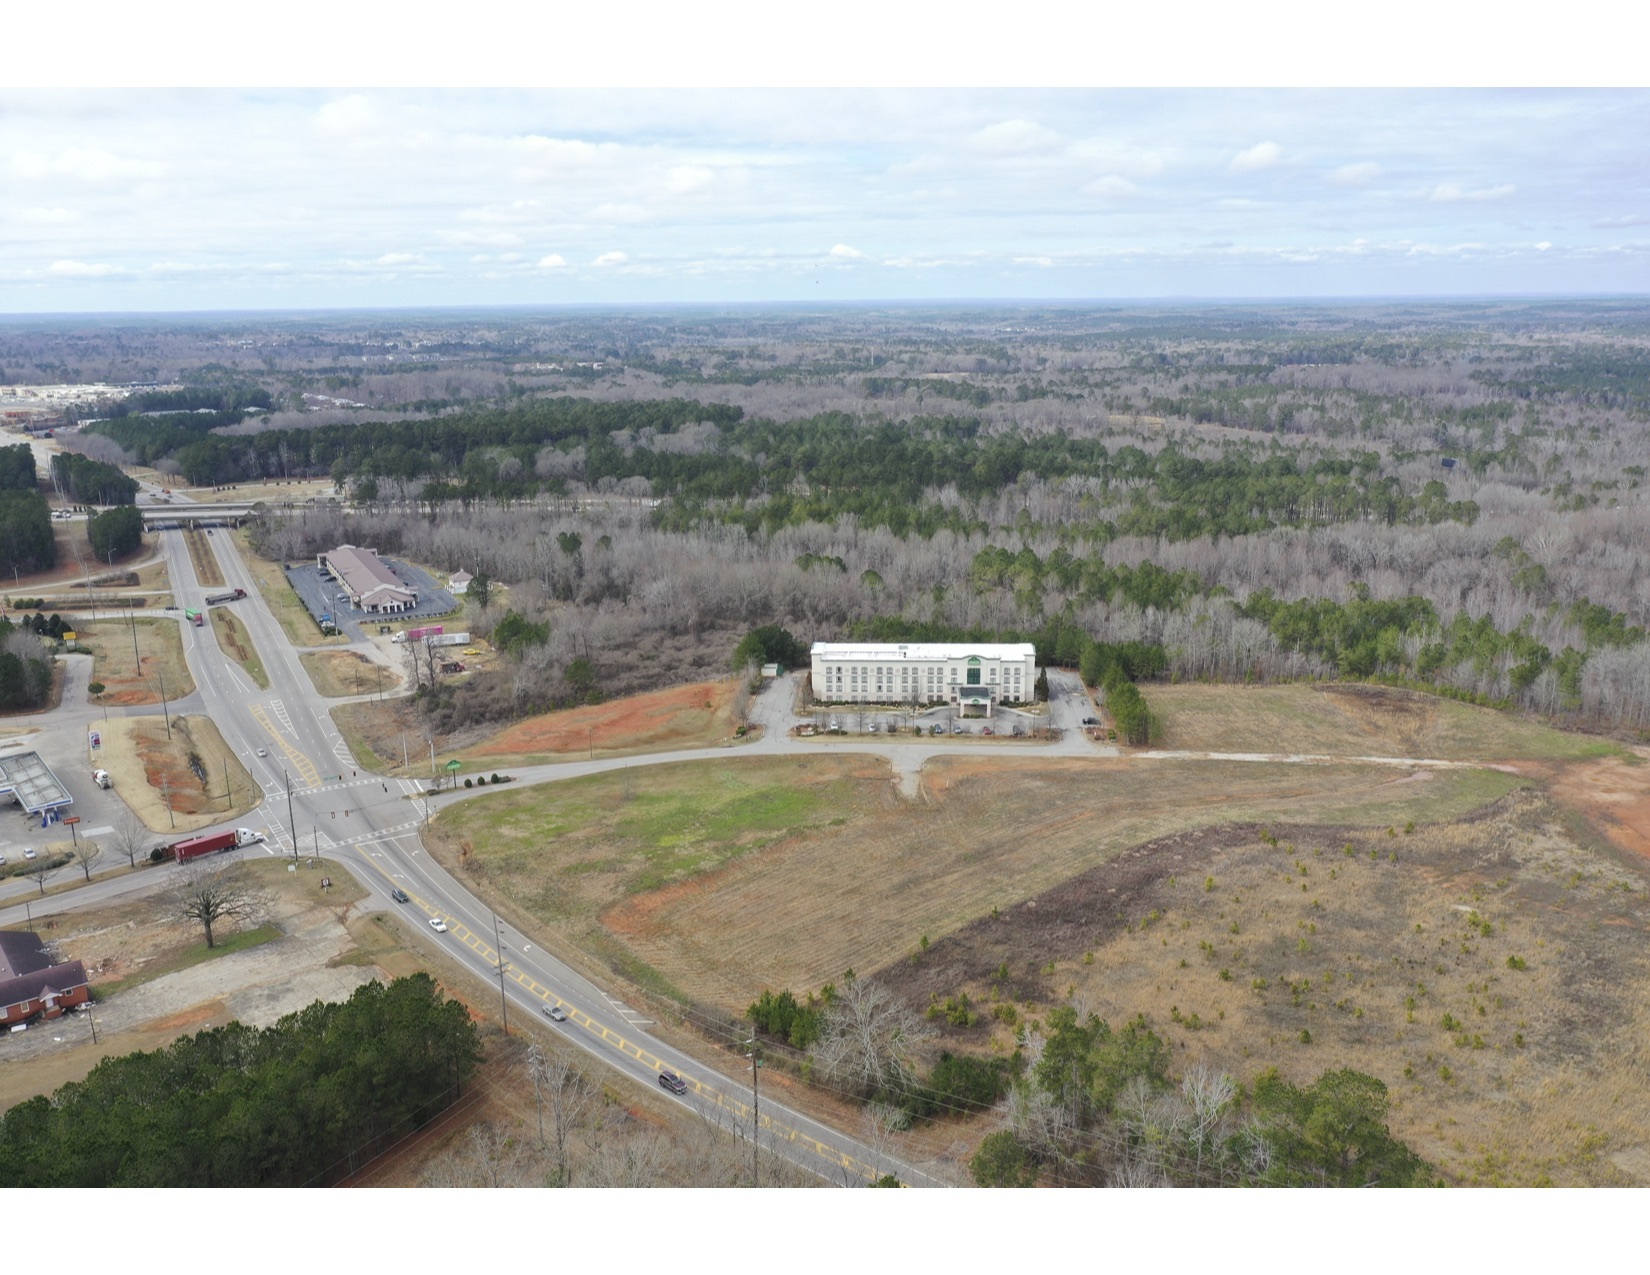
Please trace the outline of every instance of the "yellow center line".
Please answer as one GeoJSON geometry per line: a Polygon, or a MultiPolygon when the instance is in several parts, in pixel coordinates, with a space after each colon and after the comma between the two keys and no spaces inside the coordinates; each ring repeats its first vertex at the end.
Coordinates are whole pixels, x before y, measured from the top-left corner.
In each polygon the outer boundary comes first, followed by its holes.
{"type": "Polygon", "coordinates": [[[320,779],[317,767],[307,755],[290,744],[270,720],[261,704],[254,703],[249,706],[251,715],[271,736],[275,744],[286,756],[292,764],[294,770],[307,787],[319,787],[320,779]]]}
{"type": "MultiPolygon", "coordinates": [[[[512,971],[515,981],[547,1004],[552,1002],[568,1011],[570,1022],[584,1028],[656,1072],[667,1069],[664,1061],[631,1042],[592,1017],[550,993],[520,971],[512,971]]],[[[799,1143],[826,1160],[835,1160],[840,1166],[868,1179],[878,1176],[872,1168],[841,1150],[794,1127],[774,1120],[769,1114],[760,1118],[760,1127],[794,1144],[799,1143]]],[[[683,1078],[698,1096],[715,1104],[738,1119],[748,1118],[751,1107],[683,1074],[683,1078]]],[[[457,922],[450,924],[450,932],[488,961],[496,964],[497,953],[478,935],[457,922]]],[[[441,915],[440,911],[415,895],[410,900],[432,917],[441,915]]],[[[391,879],[387,869],[374,862],[374,867],[387,879],[391,879]]]]}

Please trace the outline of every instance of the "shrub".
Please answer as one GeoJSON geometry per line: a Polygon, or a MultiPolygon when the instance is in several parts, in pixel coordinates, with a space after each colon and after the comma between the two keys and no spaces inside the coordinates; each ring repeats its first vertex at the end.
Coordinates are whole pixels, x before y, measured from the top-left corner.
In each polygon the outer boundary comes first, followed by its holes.
{"type": "Polygon", "coordinates": [[[1515,970],[1522,971],[1527,969],[1527,963],[1524,958],[1514,955],[1509,955],[1506,961],[1507,968],[1515,970]]]}

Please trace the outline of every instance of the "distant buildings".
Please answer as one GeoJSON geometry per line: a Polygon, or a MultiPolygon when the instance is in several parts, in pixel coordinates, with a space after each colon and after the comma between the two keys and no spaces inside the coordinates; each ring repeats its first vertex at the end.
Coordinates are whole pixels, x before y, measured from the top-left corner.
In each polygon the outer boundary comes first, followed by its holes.
{"type": "Polygon", "coordinates": [[[1028,702],[1034,698],[1037,673],[1033,644],[948,643],[869,644],[816,642],[811,649],[813,698],[823,703],[952,704],[966,715],[972,710],[989,717],[997,704],[1028,702]]]}
{"type": "Polygon", "coordinates": [[[83,963],[79,960],[57,963],[53,955],[37,935],[30,931],[0,932],[0,1028],[13,1029],[37,1017],[48,1019],[59,1017],[67,1010],[88,1002],[90,991],[83,963]]]}
{"type": "Polygon", "coordinates": [[[375,549],[343,545],[318,555],[318,564],[323,572],[331,572],[343,588],[338,600],[347,600],[355,609],[376,614],[398,613],[414,609],[419,604],[416,591],[399,580],[393,570],[380,559],[375,549]]]}
{"type": "Polygon", "coordinates": [[[474,576],[470,573],[461,570],[451,575],[448,586],[449,591],[456,597],[465,595],[469,584],[474,576]]]}

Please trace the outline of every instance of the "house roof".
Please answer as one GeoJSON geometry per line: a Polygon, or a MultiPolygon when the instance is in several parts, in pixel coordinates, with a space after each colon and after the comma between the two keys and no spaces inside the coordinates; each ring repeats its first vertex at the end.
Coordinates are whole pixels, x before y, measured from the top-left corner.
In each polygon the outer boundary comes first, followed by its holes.
{"type": "Polygon", "coordinates": [[[1035,659],[1035,646],[1029,643],[890,643],[884,644],[815,642],[811,649],[812,656],[830,659],[847,659],[883,662],[948,660],[974,657],[1015,661],[1035,659]]]}
{"type": "Polygon", "coordinates": [[[384,589],[393,589],[402,596],[415,597],[415,592],[398,578],[388,565],[380,559],[375,550],[348,545],[342,545],[322,555],[330,568],[340,579],[353,596],[364,599],[384,589]]]}

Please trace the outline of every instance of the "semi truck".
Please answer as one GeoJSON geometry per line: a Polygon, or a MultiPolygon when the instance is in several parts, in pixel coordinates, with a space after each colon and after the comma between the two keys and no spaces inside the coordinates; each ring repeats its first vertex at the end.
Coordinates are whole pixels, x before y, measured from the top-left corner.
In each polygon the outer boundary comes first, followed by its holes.
{"type": "Polygon", "coordinates": [[[222,853],[243,846],[255,844],[264,840],[261,835],[249,829],[241,828],[181,840],[162,848],[162,858],[182,863],[208,853],[222,853]]]}
{"type": "Polygon", "coordinates": [[[446,647],[467,645],[471,640],[471,636],[467,631],[448,634],[439,634],[426,640],[431,647],[446,647]]]}
{"type": "Polygon", "coordinates": [[[202,613],[194,610],[186,609],[185,614],[188,621],[198,628],[204,625],[204,618],[202,613]]]}
{"type": "Polygon", "coordinates": [[[410,641],[416,641],[428,638],[442,636],[444,625],[434,625],[410,629],[396,635],[391,639],[393,643],[404,644],[410,641]]]}
{"type": "Polygon", "coordinates": [[[219,605],[235,601],[246,597],[246,590],[239,588],[233,590],[207,595],[205,601],[207,605],[219,605]]]}

